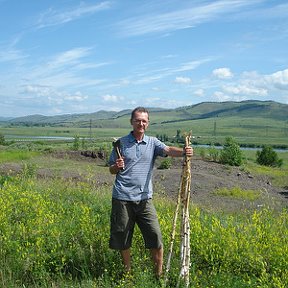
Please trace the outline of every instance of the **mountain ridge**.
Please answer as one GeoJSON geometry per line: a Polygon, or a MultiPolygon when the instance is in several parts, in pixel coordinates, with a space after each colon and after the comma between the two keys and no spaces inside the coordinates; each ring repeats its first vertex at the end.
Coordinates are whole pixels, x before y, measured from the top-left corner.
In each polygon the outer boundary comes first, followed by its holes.
{"type": "MultiPolygon", "coordinates": [[[[253,117],[262,117],[286,121],[288,117],[288,105],[273,101],[246,100],[239,102],[232,101],[220,102],[203,102],[192,105],[169,109],[153,107],[147,108],[154,122],[161,123],[166,123],[193,120],[202,119],[224,117],[231,117],[237,113],[237,116],[246,118],[253,117]]],[[[26,125],[37,126],[41,125],[62,126],[72,126],[79,127],[90,122],[98,122],[105,126],[105,122],[110,122],[116,119],[120,119],[130,117],[131,109],[126,109],[119,111],[111,111],[101,110],[91,113],[71,114],[67,114],[51,116],[46,116],[37,114],[14,118],[4,121],[5,123],[13,125],[26,125]]]]}

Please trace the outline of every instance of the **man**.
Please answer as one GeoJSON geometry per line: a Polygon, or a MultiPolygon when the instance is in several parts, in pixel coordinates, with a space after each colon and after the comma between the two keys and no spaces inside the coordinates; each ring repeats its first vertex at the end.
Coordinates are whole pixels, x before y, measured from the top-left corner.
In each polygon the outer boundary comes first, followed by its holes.
{"type": "Polygon", "coordinates": [[[163,248],[162,237],[156,211],[152,202],[152,182],[151,182],[153,166],[157,156],[164,156],[181,157],[185,153],[189,156],[193,156],[193,151],[190,146],[183,149],[176,147],[166,145],[156,138],[147,136],[145,132],[149,125],[149,115],[148,110],[142,107],[137,107],[132,111],[130,122],[133,129],[131,133],[119,139],[120,145],[121,157],[117,157],[115,149],[111,153],[109,161],[109,169],[112,174],[116,174],[115,182],[113,187],[110,238],[110,248],[120,250],[124,266],[128,273],[131,269],[131,260],[130,251],[135,222],[138,225],[143,236],[146,248],[150,249],[153,261],[155,265],[155,272],[157,277],[161,277],[163,262],[163,248]]]}

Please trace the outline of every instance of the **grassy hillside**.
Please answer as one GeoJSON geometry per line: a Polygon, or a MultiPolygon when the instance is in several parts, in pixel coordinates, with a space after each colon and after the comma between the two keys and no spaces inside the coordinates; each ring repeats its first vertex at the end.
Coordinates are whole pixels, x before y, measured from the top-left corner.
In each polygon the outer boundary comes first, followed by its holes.
{"type": "MultiPolygon", "coordinates": [[[[152,123],[178,122],[197,119],[201,119],[237,116],[243,118],[251,118],[259,117],[283,121],[288,121],[287,112],[288,105],[270,101],[250,101],[234,102],[206,102],[190,106],[187,106],[174,109],[170,109],[150,108],[152,123]]],[[[52,116],[32,115],[24,117],[20,117],[12,119],[6,122],[12,125],[26,125],[37,126],[41,125],[62,126],[86,127],[88,123],[92,122],[92,125],[110,127],[113,122],[117,129],[117,123],[123,119],[129,118],[131,110],[127,109],[119,112],[111,111],[99,111],[94,113],[80,114],[72,114],[52,116]],[[118,121],[112,121],[116,119],[118,121]]]]}
{"type": "MultiPolygon", "coordinates": [[[[250,100],[239,102],[207,102],[194,105],[170,109],[150,108],[150,121],[149,134],[155,136],[164,135],[169,142],[175,140],[175,136],[180,130],[182,134],[191,130],[198,144],[219,143],[223,143],[226,136],[234,136],[241,144],[250,144],[259,145],[268,144],[284,146],[288,144],[288,105],[270,101],[254,101],[250,100]]],[[[38,115],[16,118],[6,122],[0,126],[0,132],[6,136],[12,135],[43,136],[62,136],[73,137],[77,135],[84,138],[90,137],[97,138],[118,137],[130,131],[131,127],[129,122],[131,110],[127,109],[119,112],[111,111],[100,111],[89,114],[78,114],[51,116],[50,117],[38,115]]]]}

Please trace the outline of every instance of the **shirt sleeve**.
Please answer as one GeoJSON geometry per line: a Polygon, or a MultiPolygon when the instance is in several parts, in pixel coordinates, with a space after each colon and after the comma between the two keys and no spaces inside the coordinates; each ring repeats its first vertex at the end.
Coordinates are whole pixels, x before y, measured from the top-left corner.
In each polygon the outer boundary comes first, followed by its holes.
{"type": "Polygon", "coordinates": [[[110,166],[114,164],[116,160],[116,156],[115,149],[113,148],[110,155],[108,163],[109,167],[110,166]]]}
{"type": "Polygon", "coordinates": [[[155,137],[153,137],[155,148],[155,153],[154,151],[155,156],[167,157],[165,156],[167,156],[164,150],[167,146],[166,144],[165,144],[155,137]]]}

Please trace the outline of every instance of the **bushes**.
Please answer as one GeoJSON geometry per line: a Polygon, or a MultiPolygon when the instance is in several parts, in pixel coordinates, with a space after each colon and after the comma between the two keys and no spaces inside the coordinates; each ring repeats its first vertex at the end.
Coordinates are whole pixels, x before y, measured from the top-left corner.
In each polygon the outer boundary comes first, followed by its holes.
{"type": "MultiPolygon", "coordinates": [[[[0,228],[2,236],[0,238],[0,269],[1,275],[9,275],[16,281],[20,281],[26,284],[49,281],[50,277],[64,275],[77,278],[90,274],[97,277],[104,273],[104,268],[113,262],[117,263],[117,259],[111,259],[113,256],[107,246],[109,231],[109,212],[107,208],[110,201],[100,193],[96,196],[90,192],[90,187],[84,184],[80,184],[73,188],[73,184],[55,183],[49,187],[39,187],[30,179],[25,180],[16,178],[5,182],[0,191],[0,228]]],[[[0,280],[4,283],[9,278],[0,280]]]]}
{"type": "Polygon", "coordinates": [[[5,138],[3,134],[1,132],[0,134],[0,145],[5,145],[6,143],[5,142],[5,138]]]}
{"type": "Polygon", "coordinates": [[[270,146],[265,145],[261,151],[257,151],[256,154],[256,158],[257,156],[256,162],[261,165],[275,167],[281,167],[283,163],[283,160],[278,158],[278,154],[274,151],[272,147],[270,146]]]}
{"type": "Polygon", "coordinates": [[[223,150],[221,150],[219,163],[220,162],[222,164],[227,164],[233,166],[239,166],[241,165],[243,160],[242,155],[242,151],[241,153],[240,147],[233,137],[227,137],[224,144],[223,150]]]}
{"type": "Polygon", "coordinates": [[[170,158],[166,158],[168,159],[163,160],[160,164],[158,168],[159,169],[170,169],[172,165],[172,160],[170,158]]]}
{"type": "MultiPolygon", "coordinates": [[[[0,189],[0,274],[2,287],[69,287],[92,287],[127,287],[119,281],[122,268],[120,255],[108,248],[111,187],[93,189],[89,184],[51,181],[36,185],[35,180],[27,179],[16,179],[6,179],[0,189]],[[85,286],[79,284],[80,282],[88,284],[85,286]]],[[[191,211],[191,287],[252,287],[250,283],[255,283],[255,287],[285,287],[287,281],[288,248],[287,210],[276,214],[267,210],[257,211],[250,215],[240,214],[230,215],[209,213],[194,207],[191,211]]],[[[137,227],[133,240],[133,280],[136,287],[156,287],[150,255],[144,248],[143,239],[137,227]]],[[[174,202],[160,198],[155,203],[158,213],[165,247],[169,247],[172,227],[172,219],[175,207],[174,202]]],[[[179,237],[175,242],[175,254],[169,276],[170,288],[177,282],[179,266],[179,237]]]]}
{"type": "Polygon", "coordinates": [[[211,146],[208,151],[209,153],[207,157],[206,155],[206,151],[204,148],[200,149],[200,155],[202,159],[208,158],[210,160],[221,163],[222,164],[227,164],[233,166],[240,166],[242,163],[243,159],[242,154],[242,150],[241,152],[240,147],[233,137],[227,137],[223,146],[222,150],[216,148],[215,145],[211,146]]]}

